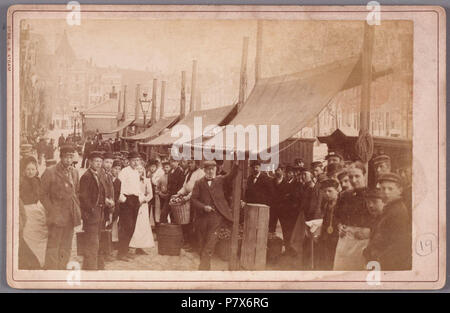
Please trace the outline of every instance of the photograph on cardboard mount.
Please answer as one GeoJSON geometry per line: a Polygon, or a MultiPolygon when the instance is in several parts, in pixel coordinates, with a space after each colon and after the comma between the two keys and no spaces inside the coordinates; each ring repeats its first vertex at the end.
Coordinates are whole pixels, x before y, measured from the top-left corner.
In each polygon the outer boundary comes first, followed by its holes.
{"type": "Polygon", "coordinates": [[[385,271],[412,270],[412,166],[413,22],[406,20],[383,20],[382,25],[370,26],[365,21],[248,19],[242,20],[148,19],[124,19],[86,19],[76,26],[68,26],[65,19],[23,19],[20,24],[19,80],[20,96],[20,187],[18,259],[18,270],[66,270],[68,265],[78,262],[83,270],[133,270],[152,271],[181,270],[352,271],[367,270],[367,264],[373,260],[385,271]],[[239,138],[229,147],[227,135],[230,129],[245,142],[238,147],[239,138]],[[233,152],[245,156],[239,161],[220,158],[233,152]],[[213,144],[215,158],[206,158],[204,151],[213,144]]]}

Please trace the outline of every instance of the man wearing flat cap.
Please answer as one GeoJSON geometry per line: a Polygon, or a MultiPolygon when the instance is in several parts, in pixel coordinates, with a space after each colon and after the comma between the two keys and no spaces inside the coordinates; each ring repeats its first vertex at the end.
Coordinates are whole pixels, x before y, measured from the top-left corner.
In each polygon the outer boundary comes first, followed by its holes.
{"type": "MultiPolygon", "coordinates": [[[[372,162],[376,180],[383,174],[387,174],[391,172],[391,160],[389,156],[385,154],[380,154],[374,157],[373,156],[372,162]]],[[[373,184],[375,182],[372,182],[372,186],[373,184]]],[[[377,187],[379,187],[378,184],[377,187]]]]}
{"type": "Polygon", "coordinates": [[[46,255],[45,260],[45,269],[52,270],[65,270],[70,257],[74,230],[75,227],[81,224],[81,216],[78,197],[79,181],[79,176],[78,172],[72,165],[75,151],[72,146],[62,146],[60,150],[60,162],[54,166],[47,168],[41,178],[41,189],[40,200],[46,210],[46,217],[48,228],[48,238],[46,255]]]}
{"type": "Polygon", "coordinates": [[[401,194],[402,188],[401,183],[401,179],[397,174],[389,173],[380,176],[378,180],[381,189],[368,192],[365,197],[371,214],[375,213],[376,219],[371,229],[371,233],[368,246],[363,253],[367,261],[378,261],[382,271],[397,270],[410,270],[412,265],[412,252],[411,248],[412,242],[411,226],[408,214],[402,200],[401,194]],[[384,205],[375,205],[382,201],[384,205]]]}
{"type": "Polygon", "coordinates": [[[341,164],[343,160],[343,157],[338,153],[334,151],[330,151],[325,158],[326,161],[327,159],[327,165],[334,164],[341,164]]]}
{"type": "Polygon", "coordinates": [[[216,176],[217,169],[215,160],[207,161],[203,161],[205,176],[195,182],[191,197],[191,204],[196,211],[196,227],[199,238],[200,256],[200,261],[199,270],[210,270],[211,262],[211,258],[215,248],[218,238],[215,233],[222,226],[233,221],[232,215],[232,211],[226,199],[224,190],[225,186],[230,185],[237,172],[237,164],[235,163],[230,173],[222,176],[216,176]]]}
{"type": "Polygon", "coordinates": [[[104,227],[104,223],[105,211],[107,211],[107,207],[112,208],[112,203],[107,201],[107,185],[101,174],[103,159],[102,152],[94,151],[89,154],[89,168],[81,177],[79,194],[81,213],[83,221],[83,229],[85,233],[83,268],[85,270],[100,270],[104,269],[104,256],[100,252],[100,234],[104,227]]]}

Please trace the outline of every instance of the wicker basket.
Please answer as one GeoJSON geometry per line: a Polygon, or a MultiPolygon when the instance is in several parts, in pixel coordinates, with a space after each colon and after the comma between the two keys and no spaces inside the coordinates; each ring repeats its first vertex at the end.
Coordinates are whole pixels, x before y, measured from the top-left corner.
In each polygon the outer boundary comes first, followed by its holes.
{"type": "Polygon", "coordinates": [[[185,224],[189,224],[190,220],[190,203],[188,200],[187,202],[181,203],[169,204],[170,206],[171,212],[174,219],[173,223],[176,224],[181,224],[181,225],[185,224]]]}

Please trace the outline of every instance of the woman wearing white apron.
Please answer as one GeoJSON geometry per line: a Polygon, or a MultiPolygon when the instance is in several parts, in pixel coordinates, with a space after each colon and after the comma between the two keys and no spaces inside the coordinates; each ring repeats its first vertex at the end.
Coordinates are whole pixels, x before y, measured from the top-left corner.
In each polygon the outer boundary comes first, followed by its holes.
{"type": "Polygon", "coordinates": [[[141,203],[138,213],[135,230],[129,245],[131,247],[136,248],[136,254],[148,254],[142,249],[147,248],[151,248],[155,246],[155,244],[151,227],[150,220],[148,205],[148,202],[152,199],[153,195],[151,181],[150,179],[145,177],[145,171],[143,166],[139,165],[137,168],[141,176],[141,190],[144,195],[143,199],[140,199],[141,203]]]}
{"type": "Polygon", "coordinates": [[[39,200],[40,186],[40,178],[38,177],[37,162],[34,157],[28,156],[21,160],[20,197],[20,212],[21,210],[20,222],[23,226],[20,232],[19,255],[19,267],[22,269],[41,269],[45,263],[45,256],[47,245],[48,233],[45,210],[39,200]]]}
{"type": "Polygon", "coordinates": [[[369,213],[365,200],[366,186],[366,170],[364,165],[360,162],[354,162],[350,167],[348,171],[350,181],[354,189],[350,191],[342,192],[336,208],[335,219],[338,224],[339,238],[336,249],[333,270],[345,271],[356,270],[366,270],[365,259],[363,255],[363,251],[367,246],[369,241],[371,224],[373,223],[373,218],[369,213]]]}

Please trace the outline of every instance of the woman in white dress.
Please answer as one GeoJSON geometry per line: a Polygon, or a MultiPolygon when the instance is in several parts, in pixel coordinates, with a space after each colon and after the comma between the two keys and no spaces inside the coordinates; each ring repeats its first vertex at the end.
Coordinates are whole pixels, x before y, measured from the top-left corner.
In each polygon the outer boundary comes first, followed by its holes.
{"type": "Polygon", "coordinates": [[[135,230],[130,243],[130,247],[136,248],[136,254],[147,254],[143,249],[147,248],[151,248],[155,246],[155,244],[151,227],[148,206],[149,201],[153,198],[153,193],[152,189],[151,180],[145,177],[145,171],[143,166],[139,165],[137,168],[141,176],[141,190],[144,197],[140,199],[141,203],[138,213],[135,230]]]}

